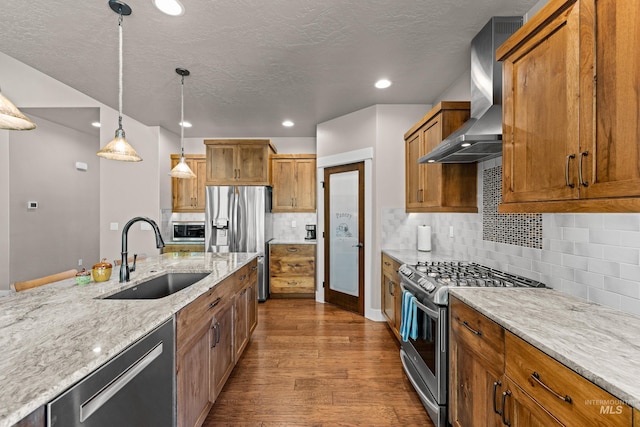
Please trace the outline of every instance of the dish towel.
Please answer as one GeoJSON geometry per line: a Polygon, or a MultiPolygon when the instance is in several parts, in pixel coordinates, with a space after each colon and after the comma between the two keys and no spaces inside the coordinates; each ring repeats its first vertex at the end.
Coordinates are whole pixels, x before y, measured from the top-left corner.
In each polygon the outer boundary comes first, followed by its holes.
{"type": "Polygon", "coordinates": [[[417,310],[416,299],[409,291],[403,290],[402,300],[401,323],[400,333],[401,337],[405,342],[409,340],[409,338],[416,339],[418,335],[417,314],[417,310]]]}

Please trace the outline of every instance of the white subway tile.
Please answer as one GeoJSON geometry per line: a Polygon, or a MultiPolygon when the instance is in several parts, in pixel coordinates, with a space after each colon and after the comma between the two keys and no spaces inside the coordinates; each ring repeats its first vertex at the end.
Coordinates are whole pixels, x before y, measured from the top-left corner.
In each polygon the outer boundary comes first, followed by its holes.
{"type": "Polygon", "coordinates": [[[631,280],[633,281],[640,282],[640,266],[636,265],[620,264],[620,278],[627,280],[631,280]]]}
{"type": "Polygon", "coordinates": [[[532,270],[523,269],[510,265],[508,270],[506,270],[510,273],[537,281],[541,281],[541,276],[539,273],[531,271],[532,270]]]}
{"type": "Polygon", "coordinates": [[[575,227],[581,228],[598,229],[602,229],[604,225],[603,214],[575,214],[575,227]]]}
{"type": "Polygon", "coordinates": [[[532,271],[537,272],[542,275],[547,276],[551,274],[552,269],[552,265],[548,263],[540,261],[532,261],[532,271]]]}
{"type": "Polygon", "coordinates": [[[580,256],[592,258],[603,259],[603,245],[596,244],[592,243],[576,242],[574,246],[574,254],[580,256]]]}
{"type": "Polygon", "coordinates": [[[588,286],[581,283],[577,283],[572,281],[566,280],[561,280],[561,286],[559,290],[570,295],[586,300],[588,299],[588,286]]]}
{"type": "Polygon", "coordinates": [[[621,306],[621,295],[613,293],[605,290],[594,288],[588,287],[588,300],[596,303],[611,307],[615,309],[620,310],[621,306]]]}
{"type": "Polygon", "coordinates": [[[635,231],[640,231],[640,214],[608,214],[604,216],[604,229],[614,230],[635,231]]]}
{"type": "Polygon", "coordinates": [[[640,248],[640,232],[624,232],[620,234],[620,245],[625,247],[629,247],[640,248]]]}
{"type": "Polygon", "coordinates": [[[541,259],[543,262],[556,265],[561,265],[561,257],[557,254],[559,253],[548,250],[542,250],[541,259]]]}
{"type": "Polygon", "coordinates": [[[640,283],[611,277],[604,277],[604,289],[608,291],[613,292],[617,294],[624,295],[634,298],[640,298],[640,283]]]}
{"type": "Polygon", "coordinates": [[[563,266],[586,271],[588,267],[588,258],[567,254],[562,254],[561,257],[563,266]]]}
{"type": "Polygon", "coordinates": [[[603,258],[607,260],[614,261],[627,264],[638,265],[640,262],[640,252],[638,249],[630,248],[626,248],[614,246],[604,246],[603,258]]]}
{"type": "Polygon", "coordinates": [[[574,252],[574,242],[570,241],[560,240],[550,239],[550,251],[555,252],[571,254],[575,253],[574,252]]]}
{"type": "Polygon", "coordinates": [[[522,247],[522,256],[526,258],[530,259],[534,261],[538,261],[541,260],[541,256],[542,250],[540,249],[524,247],[523,249],[522,247]]]}
{"type": "Polygon", "coordinates": [[[635,315],[640,316],[640,299],[632,298],[625,296],[621,296],[621,310],[628,313],[635,315]]]}
{"type": "Polygon", "coordinates": [[[575,242],[589,242],[589,229],[583,228],[578,228],[568,227],[562,229],[563,239],[575,242]]]}
{"type": "Polygon", "coordinates": [[[574,270],[571,268],[559,266],[552,266],[552,277],[557,278],[574,281],[574,270]]]}
{"type": "Polygon", "coordinates": [[[551,214],[551,218],[552,224],[558,227],[575,227],[575,214],[551,214]]]}
{"type": "Polygon", "coordinates": [[[601,274],[608,276],[619,277],[620,275],[620,264],[615,262],[610,261],[593,259],[589,259],[588,264],[588,271],[601,274]]]}
{"type": "Polygon", "coordinates": [[[580,270],[575,270],[574,274],[574,278],[575,282],[583,284],[592,287],[600,288],[604,288],[604,275],[596,273],[580,270]]]}
{"type": "Polygon", "coordinates": [[[589,242],[592,243],[611,245],[620,245],[620,231],[608,230],[591,229],[589,232],[589,242]]]}

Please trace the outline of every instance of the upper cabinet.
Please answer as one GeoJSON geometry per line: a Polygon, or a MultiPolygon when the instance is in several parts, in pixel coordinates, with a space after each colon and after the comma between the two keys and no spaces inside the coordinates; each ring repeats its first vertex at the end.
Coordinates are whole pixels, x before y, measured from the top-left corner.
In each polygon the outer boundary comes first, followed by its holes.
{"type": "Polygon", "coordinates": [[[640,212],[640,128],[637,124],[640,114],[640,57],[635,54],[640,33],[640,2],[608,0],[552,0],[497,50],[497,58],[503,62],[503,202],[499,208],[501,212],[640,212]]]}
{"type": "Polygon", "coordinates": [[[206,150],[206,185],[271,185],[269,178],[270,157],[277,152],[269,140],[219,139],[205,140],[206,150]]]}
{"type": "MultiPolygon", "coordinates": [[[[186,179],[172,178],[172,207],[174,212],[205,212],[205,187],[206,165],[205,155],[185,154],[185,161],[192,171],[196,174],[196,178],[190,179],[186,179]]],[[[180,154],[171,154],[171,168],[175,167],[180,159],[180,154]]]]}
{"type": "Polygon", "coordinates": [[[477,164],[417,164],[418,159],[432,150],[445,138],[461,126],[469,117],[470,102],[442,102],[438,104],[404,135],[405,141],[406,171],[406,212],[477,212],[477,164]]]}
{"type": "Polygon", "coordinates": [[[272,183],[273,187],[272,212],[316,212],[316,154],[284,154],[272,156],[272,183]]]}

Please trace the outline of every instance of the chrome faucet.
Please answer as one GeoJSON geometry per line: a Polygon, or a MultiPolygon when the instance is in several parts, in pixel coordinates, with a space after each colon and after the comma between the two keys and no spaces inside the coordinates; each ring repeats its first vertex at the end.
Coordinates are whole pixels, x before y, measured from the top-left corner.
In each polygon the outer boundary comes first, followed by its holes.
{"type": "Polygon", "coordinates": [[[155,235],[157,248],[161,248],[165,246],[159,229],[156,223],[151,219],[144,217],[134,217],[126,223],[123,229],[122,234],[121,263],[119,279],[119,283],[128,282],[130,279],[130,272],[135,271],[135,267],[136,257],[134,257],[134,263],[132,268],[129,268],[127,257],[128,257],[128,249],[127,237],[129,229],[134,223],[141,221],[149,223],[153,228],[155,235]]]}

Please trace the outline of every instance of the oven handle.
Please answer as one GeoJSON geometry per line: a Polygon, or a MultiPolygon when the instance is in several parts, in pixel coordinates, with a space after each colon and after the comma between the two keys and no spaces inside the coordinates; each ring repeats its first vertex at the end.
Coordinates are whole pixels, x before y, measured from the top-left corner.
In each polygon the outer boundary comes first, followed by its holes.
{"type": "Polygon", "coordinates": [[[432,411],[438,413],[440,409],[438,405],[433,402],[428,397],[424,392],[424,391],[420,389],[416,382],[411,375],[408,368],[407,363],[405,360],[408,356],[405,351],[401,349],[400,352],[401,362],[403,366],[405,372],[412,385],[416,391],[420,396],[422,401],[430,407],[432,411]]]}
{"type": "MultiPolygon", "coordinates": [[[[438,312],[426,306],[419,302],[416,297],[416,300],[415,302],[418,307],[429,315],[433,320],[439,319],[440,315],[438,312]]],[[[403,286],[402,281],[400,284],[402,290],[406,290],[406,291],[410,292],[408,289],[403,286]]]]}

